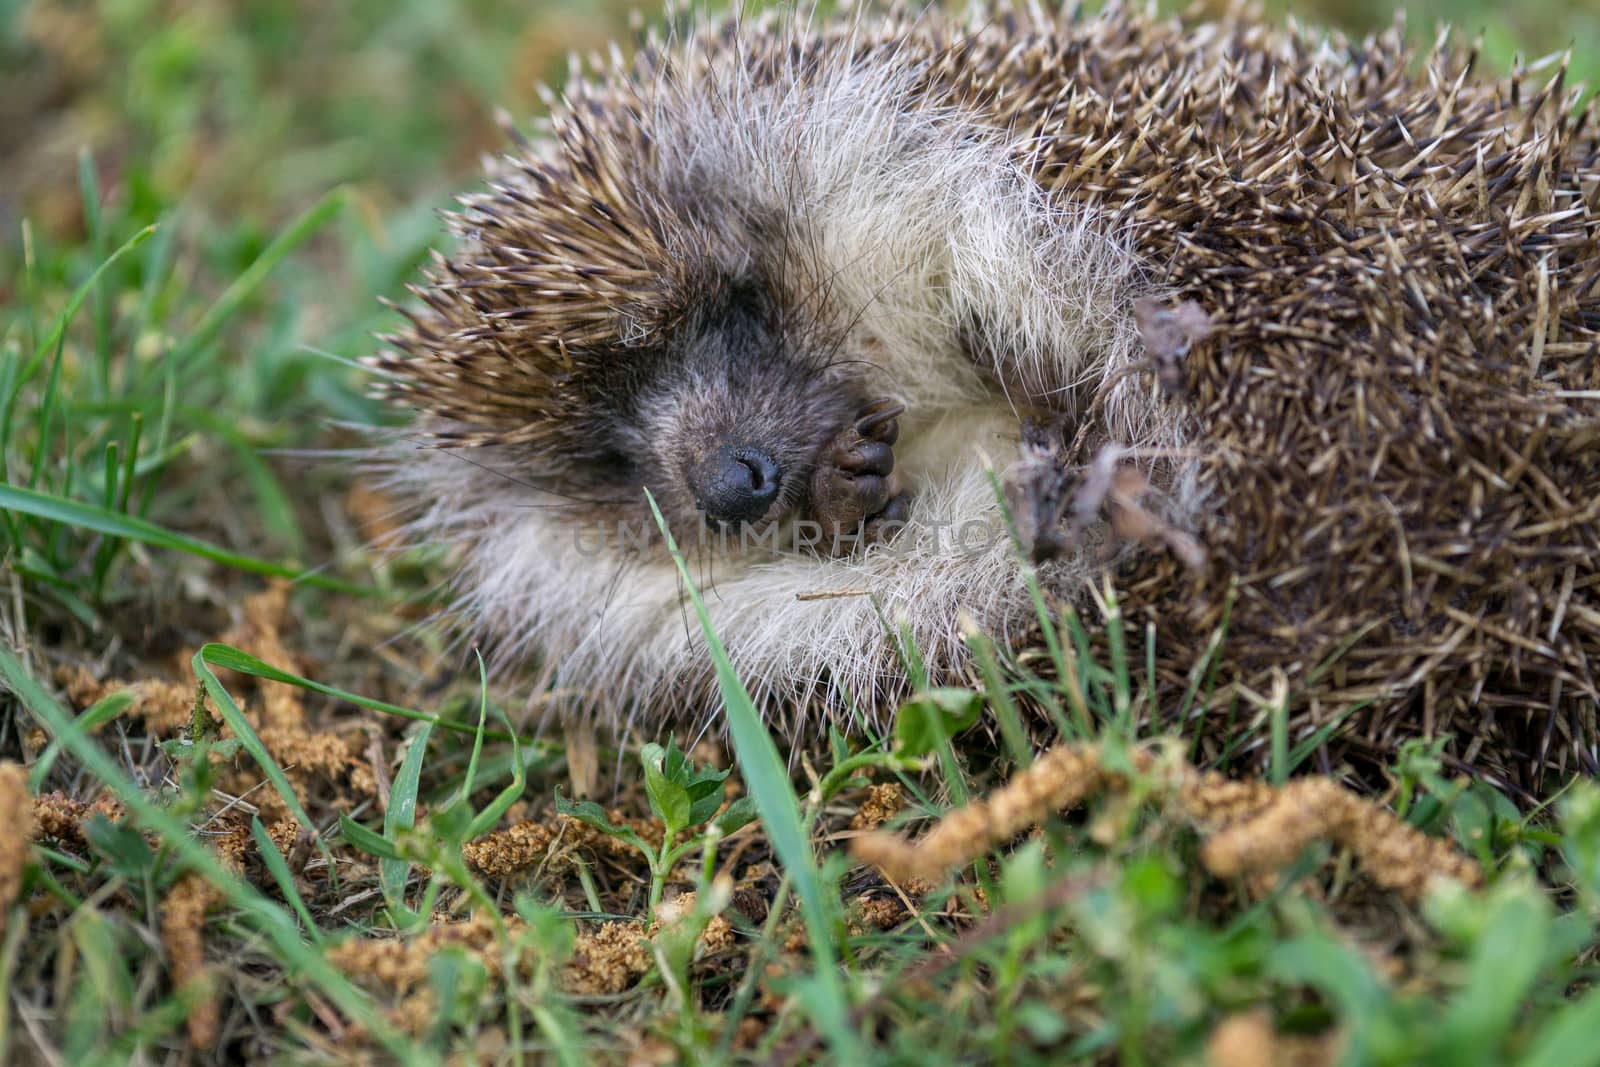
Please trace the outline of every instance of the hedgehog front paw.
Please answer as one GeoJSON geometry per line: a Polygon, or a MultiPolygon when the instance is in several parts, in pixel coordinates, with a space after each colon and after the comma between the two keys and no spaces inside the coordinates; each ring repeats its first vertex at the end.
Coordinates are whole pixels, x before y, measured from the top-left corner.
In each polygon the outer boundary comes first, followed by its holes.
{"type": "Polygon", "coordinates": [[[811,513],[836,553],[846,551],[857,543],[882,540],[904,524],[909,514],[909,494],[903,491],[894,470],[893,446],[898,436],[898,417],[905,407],[888,399],[880,399],[860,409],[853,424],[843,430],[823,452],[810,483],[811,513]]]}

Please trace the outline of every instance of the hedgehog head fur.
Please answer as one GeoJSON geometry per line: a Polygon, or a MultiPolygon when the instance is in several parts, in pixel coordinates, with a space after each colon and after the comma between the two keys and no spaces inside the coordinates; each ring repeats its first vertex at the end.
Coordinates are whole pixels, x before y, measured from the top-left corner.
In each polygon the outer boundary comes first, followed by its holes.
{"type": "Polygon", "coordinates": [[[488,185],[450,218],[461,246],[436,263],[405,328],[375,362],[389,398],[418,410],[420,447],[391,463],[391,485],[417,505],[414,537],[456,547],[460,617],[509,664],[537,663],[571,707],[623,722],[705,717],[714,707],[708,662],[673,562],[654,538],[647,488],[688,555],[716,629],[748,686],[787,734],[883,709],[908,690],[896,630],[908,634],[933,674],[960,673],[973,625],[1015,648],[1029,640],[1036,613],[994,489],[1052,464],[1082,497],[1108,453],[1138,473],[1147,524],[1205,548],[1186,568],[1157,538],[1116,545],[1097,502],[1058,509],[1074,536],[1038,573],[1047,592],[1069,603],[1114,566],[1127,613],[1160,635],[1159,689],[1179,692],[1202,647],[1226,629],[1227,682],[1215,701],[1258,690],[1264,669],[1286,673],[1306,735],[1351,707],[1382,706],[1369,720],[1429,733],[1540,691],[1572,715],[1573,752],[1592,760],[1600,514],[1594,409],[1575,398],[1597,385],[1596,148],[1558,80],[1542,92],[1472,78],[1470,58],[1441,45],[1419,77],[1397,31],[1362,45],[1270,29],[1248,14],[1193,25],[1115,6],[1096,16],[992,4],[961,16],[893,9],[813,22],[799,15],[731,16],[577,71],[543,129],[491,164],[488,185]],[[876,401],[901,411],[891,459],[867,472],[900,490],[897,535],[775,552],[812,514],[853,422],[876,401]],[[1205,313],[1174,394],[1152,370],[1163,353],[1134,309],[1182,301],[1205,313]]]}

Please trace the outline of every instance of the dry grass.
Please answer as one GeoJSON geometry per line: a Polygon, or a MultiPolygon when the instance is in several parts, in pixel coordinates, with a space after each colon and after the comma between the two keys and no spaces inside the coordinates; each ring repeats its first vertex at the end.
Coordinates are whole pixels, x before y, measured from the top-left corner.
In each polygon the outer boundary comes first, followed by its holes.
{"type": "MultiPolygon", "coordinates": [[[[1325,840],[1348,850],[1375,884],[1411,903],[1419,902],[1437,877],[1476,887],[1484,878],[1478,865],[1448,843],[1431,839],[1372,801],[1325,777],[1304,778],[1276,789],[1260,781],[1235,780],[1160,756],[1156,746],[1118,753],[1118,762],[1157,781],[1154,789],[1144,782],[1137,800],[1168,805],[1208,835],[1199,855],[1208,871],[1223,878],[1276,873],[1298,860],[1312,843],[1325,840]]],[[[945,815],[925,837],[914,843],[881,832],[854,839],[853,855],[899,881],[936,880],[1033,826],[1098,794],[1117,802],[1128,795],[1129,778],[1122,770],[1110,770],[1098,746],[1079,744],[1056,747],[988,797],[945,815]]]]}

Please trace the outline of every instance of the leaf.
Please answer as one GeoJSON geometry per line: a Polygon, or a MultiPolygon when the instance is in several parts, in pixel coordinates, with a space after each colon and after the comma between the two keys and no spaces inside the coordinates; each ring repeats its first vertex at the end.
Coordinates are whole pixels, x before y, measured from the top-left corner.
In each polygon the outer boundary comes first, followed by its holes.
{"type": "Polygon", "coordinates": [[[159,746],[162,752],[175,762],[194,759],[203,750],[210,754],[215,754],[224,759],[233,759],[241,746],[238,738],[230,738],[198,744],[186,737],[170,739],[160,742],[159,746]]]}
{"type": "Polygon", "coordinates": [[[457,992],[460,985],[465,954],[459,946],[447,946],[431,955],[427,962],[428,980],[437,1014],[430,1029],[430,1037],[436,1041],[447,1031],[461,1013],[457,992]]]}
{"type": "Polygon", "coordinates": [[[1524,999],[1537,978],[1551,931],[1551,919],[1547,902],[1538,890],[1530,886],[1507,886],[1491,904],[1482,935],[1474,947],[1465,983],[1442,1020],[1442,1038],[1450,1063],[1470,1062],[1491,1047],[1512,1026],[1522,1009],[1524,999]]]}
{"type": "Polygon", "coordinates": [[[91,847],[104,858],[116,873],[131,880],[141,880],[149,874],[154,864],[154,854],[139,833],[125,825],[112,823],[103,814],[95,813],[83,826],[84,837],[91,847]]]}
{"type": "Polygon", "coordinates": [[[736,800],[717,816],[713,824],[722,837],[726,837],[758,818],[759,812],[753,796],[745,795],[736,800]]]}
{"type": "Polygon", "coordinates": [[[92,1054],[103,1049],[108,1034],[105,1022],[126,1012],[133,999],[133,981],[128,972],[124,950],[118,945],[114,928],[98,910],[86,908],[74,916],[70,928],[78,959],[79,979],[66,1013],[66,1052],[74,1063],[104,1062],[107,1057],[92,1054]]]}
{"type": "Polygon", "coordinates": [[[653,811],[674,835],[705,822],[721,808],[725,792],[724,783],[732,769],[718,770],[712,767],[695,768],[670,737],[666,748],[652,742],[641,747],[641,760],[645,771],[647,791],[653,811]]]}
{"type": "Polygon", "coordinates": [[[645,854],[650,856],[651,850],[631,828],[611,823],[604,810],[593,801],[573,801],[564,797],[558,789],[555,793],[555,807],[558,813],[571,817],[611,837],[626,841],[645,854]]]}
{"type": "MultiPolygon", "coordinates": [[[[73,721],[73,732],[79,736],[86,736],[99,727],[113,720],[132,704],[134,697],[132,690],[120,690],[104,697],[87,709],[73,721]]],[[[29,789],[35,794],[39,793],[64,744],[63,739],[58,737],[51,741],[30,770],[29,789]]]]}
{"type": "Polygon", "coordinates": [[[688,770],[684,753],[677,746],[674,738],[669,737],[668,745],[664,751],[660,762],[663,773],[668,779],[679,784],[687,784],[686,777],[688,770]]]}
{"type": "Polygon", "coordinates": [[[1573,783],[1560,807],[1562,836],[1560,848],[1573,879],[1591,901],[1600,900],[1600,787],[1589,781],[1580,780],[1573,783]]]}
{"type": "MultiPolygon", "coordinates": [[[[191,659],[192,668],[217,707],[223,719],[272,784],[296,820],[304,827],[313,827],[317,824],[305,811],[295,791],[275,759],[263,743],[230,694],[213,673],[207,662],[207,651],[214,646],[208,645],[202,647],[191,659]]],[[[334,866],[333,857],[319,837],[319,848],[330,867],[334,866]]]]}
{"type": "Polygon", "coordinates": [[[99,506],[13,485],[0,484],[0,509],[28,515],[110,536],[152,545],[158,548],[186,553],[246,572],[264,576],[288,578],[304,584],[362,597],[377,595],[373,589],[300,567],[275,563],[235,553],[190,536],[166,529],[143,519],[99,506]]]}
{"type": "Polygon", "coordinates": [[[1050,1045],[1059,1042],[1070,1030],[1068,1023],[1056,1012],[1041,1002],[1036,1001],[1020,1004],[1015,1014],[1016,1021],[1025,1029],[1032,1040],[1042,1045],[1050,1045]]]}
{"type": "MultiPolygon", "coordinates": [[[[390,841],[396,841],[400,834],[414,828],[421,769],[433,725],[426,722],[411,742],[391,789],[390,798],[384,821],[384,837],[390,841]]],[[[397,915],[411,915],[404,903],[404,888],[410,869],[410,863],[397,859],[384,859],[379,866],[380,882],[389,910],[397,915]]]]}
{"type": "MultiPolygon", "coordinates": [[[[526,784],[526,762],[523,758],[520,739],[514,729],[509,729],[511,723],[506,719],[511,747],[512,780],[485,809],[477,814],[466,828],[462,837],[454,839],[458,843],[482,835],[497,825],[504,814],[523,794],[526,784]]],[[[474,742],[474,752],[469,771],[476,765],[477,755],[485,736],[484,721],[489,706],[486,666],[480,654],[478,660],[480,675],[480,718],[474,742]]]]}
{"type": "Polygon", "coordinates": [[[1600,1042],[1595,1039],[1600,1030],[1600,990],[1591,989],[1580,999],[1563,1007],[1553,1019],[1546,1020],[1539,1028],[1537,1038],[1531,1048],[1518,1062],[1518,1067],[1600,1067],[1600,1042]]]}
{"type": "Polygon", "coordinates": [[[153,224],[140,230],[102,262],[85,282],[78,287],[38,344],[33,358],[23,376],[24,381],[43,362],[62,340],[70,323],[83,302],[107,271],[124,255],[136,248],[156,232],[157,226],[153,224]]]}
{"type": "Polygon", "coordinates": [[[725,794],[724,780],[728,772],[723,772],[719,777],[702,779],[689,786],[687,790],[690,806],[686,825],[691,827],[700,825],[712,817],[723,805],[725,794]]]}
{"type": "Polygon", "coordinates": [[[463,800],[469,798],[473,789],[481,755],[489,705],[487,687],[486,665],[481,654],[475,651],[480,673],[480,686],[478,718],[474,734],[473,746],[461,788],[461,796],[463,800]]]}
{"type": "Polygon", "coordinates": [[[693,797],[707,795],[716,787],[720,786],[731,774],[731,768],[720,770],[709,768],[693,771],[688,776],[684,783],[693,797]]]}
{"type": "Polygon", "coordinates": [[[691,801],[686,788],[678,782],[670,780],[666,775],[660,762],[645,759],[644,766],[647,792],[650,806],[655,815],[663,821],[669,834],[676,834],[688,827],[691,809],[691,801]]]}
{"type": "Polygon", "coordinates": [[[403,858],[393,843],[381,835],[356,822],[341,812],[339,818],[341,835],[348,844],[361,851],[384,860],[403,861],[403,858]]]}
{"type": "Polygon", "coordinates": [[[429,830],[436,838],[458,844],[463,843],[475,835],[469,833],[474,820],[474,816],[469,802],[458,795],[436,809],[431,813],[428,824],[429,830]]]}
{"type": "Polygon", "coordinates": [[[187,365],[207,350],[233,316],[253,295],[280,262],[343,210],[349,199],[348,189],[341,187],[332,190],[293,221],[270,242],[251,265],[230,284],[186,334],[171,356],[172,365],[179,371],[187,370],[187,365]]]}
{"type": "MultiPolygon", "coordinates": [[[[208,643],[199,651],[209,665],[254,677],[288,684],[385,714],[430,723],[441,729],[464,735],[474,736],[478,733],[475,725],[376,700],[314,681],[274,667],[234,647],[218,643],[208,643]]],[[[519,744],[538,745],[536,741],[522,741],[513,734],[485,731],[484,738],[494,740],[512,740],[514,747],[519,744]]]]}
{"type": "Polygon", "coordinates": [[[925,691],[898,709],[894,727],[895,748],[898,754],[913,758],[920,757],[941,748],[952,737],[969,728],[976,722],[982,707],[981,695],[971,690],[959,688],[933,688],[925,691]]]}
{"type": "Polygon", "coordinates": [[[1267,974],[1283,982],[1313,986],[1333,1000],[1342,1014],[1354,1020],[1363,1020],[1370,1016],[1375,1005],[1385,999],[1385,992],[1366,961],[1348,947],[1328,937],[1315,933],[1307,934],[1275,944],[1266,955],[1267,974]]]}

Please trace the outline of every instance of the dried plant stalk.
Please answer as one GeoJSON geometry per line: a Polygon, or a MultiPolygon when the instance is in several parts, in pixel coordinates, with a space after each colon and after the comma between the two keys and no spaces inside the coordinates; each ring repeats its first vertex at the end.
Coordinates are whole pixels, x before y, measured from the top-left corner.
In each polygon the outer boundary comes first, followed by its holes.
{"type": "Polygon", "coordinates": [[[855,839],[851,848],[858,860],[876,867],[895,880],[936,879],[950,869],[972,859],[1041,820],[1047,814],[1075,806],[1102,786],[1102,775],[1098,751],[1063,745],[1051,750],[985,800],[979,800],[944,816],[922,840],[914,844],[890,833],[874,832],[855,839]]]}
{"type": "Polygon", "coordinates": [[[4,939],[11,908],[20,895],[23,874],[35,825],[34,803],[28,791],[26,770],[18,764],[7,762],[0,765],[0,940],[4,939]]]}
{"type": "MultiPolygon", "coordinates": [[[[1155,796],[1168,798],[1181,815],[1210,836],[1201,851],[1201,860],[1214,875],[1230,877],[1277,871],[1292,862],[1314,841],[1324,840],[1348,849],[1376,884],[1416,903],[1436,878],[1448,878],[1470,886],[1481,883],[1481,869],[1446,841],[1428,837],[1377,804],[1326,778],[1301,778],[1278,790],[1260,781],[1235,781],[1181,764],[1165,764],[1149,749],[1135,749],[1132,762],[1140,773],[1156,773],[1155,796]]],[[[977,801],[944,817],[917,843],[881,831],[863,835],[851,844],[856,858],[895,879],[936,878],[1015,836],[1021,831],[1102,791],[1120,795],[1127,783],[1122,774],[1105,770],[1096,745],[1064,745],[1050,751],[987,799],[977,801]]]]}
{"type": "MultiPolygon", "coordinates": [[[[191,1042],[198,1048],[207,1049],[215,1043],[220,1024],[213,974],[205,962],[203,933],[207,914],[222,898],[220,891],[205,878],[192,871],[180,876],[163,901],[160,920],[161,939],[167,955],[169,971],[174,988],[184,991],[191,997],[186,1023],[191,1042]]],[[[224,866],[237,876],[242,870],[244,853],[250,842],[249,833],[241,826],[236,826],[214,840],[213,847],[224,866]]]]}

